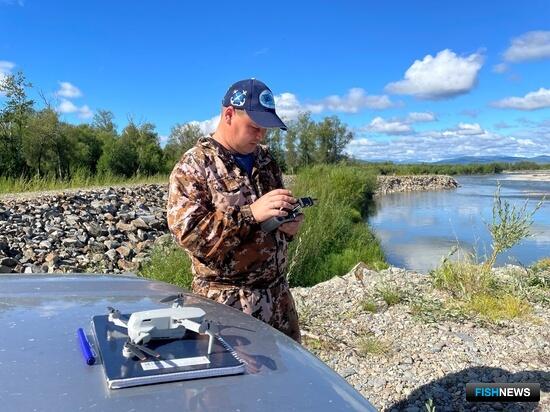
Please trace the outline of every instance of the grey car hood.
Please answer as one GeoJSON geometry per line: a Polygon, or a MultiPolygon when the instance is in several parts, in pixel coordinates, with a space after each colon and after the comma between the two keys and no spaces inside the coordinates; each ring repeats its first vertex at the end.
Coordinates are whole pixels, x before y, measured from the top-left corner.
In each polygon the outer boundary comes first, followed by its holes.
{"type": "Polygon", "coordinates": [[[114,306],[123,313],[162,307],[158,302],[162,297],[183,291],[175,286],[130,276],[78,275],[0,275],[0,409],[14,411],[156,411],[317,411],[374,411],[373,406],[342,378],[309,352],[286,336],[265,324],[239,311],[191,294],[187,297],[186,304],[200,307],[206,311],[208,318],[220,322],[221,335],[247,363],[246,374],[240,375],[184,381],[113,390],[107,388],[101,364],[87,366],[82,358],[76,336],[76,328],[83,327],[89,336],[91,316],[106,313],[106,306],[114,306]]]}

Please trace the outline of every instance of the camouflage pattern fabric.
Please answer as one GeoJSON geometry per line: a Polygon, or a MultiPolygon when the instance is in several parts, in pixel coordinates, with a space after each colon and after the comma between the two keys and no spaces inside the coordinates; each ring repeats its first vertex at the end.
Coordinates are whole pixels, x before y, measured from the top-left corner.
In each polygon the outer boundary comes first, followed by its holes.
{"type": "Polygon", "coordinates": [[[211,137],[200,138],[194,147],[184,154],[171,173],[167,209],[168,226],[178,244],[186,250],[192,260],[193,292],[239,309],[275,327],[298,341],[300,337],[296,309],[284,274],[287,266],[287,250],[289,238],[278,229],[270,233],[263,232],[251,213],[250,205],[260,197],[276,188],[283,188],[281,171],[265,146],[259,145],[255,152],[255,162],[250,177],[238,166],[231,153],[211,137]]]}

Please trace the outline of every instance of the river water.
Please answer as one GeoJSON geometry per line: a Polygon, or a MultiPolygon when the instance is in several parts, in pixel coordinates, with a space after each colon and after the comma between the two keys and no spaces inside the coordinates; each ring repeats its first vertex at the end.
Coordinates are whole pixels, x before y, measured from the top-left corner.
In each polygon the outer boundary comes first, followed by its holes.
{"type": "Polygon", "coordinates": [[[486,223],[492,222],[492,211],[497,182],[501,183],[501,198],[520,208],[527,202],[527,210],[531,211],[545,195],[547,199],[533,217],[532,235],[497,258],[497,267],[508,263],[529,265],[544,257],[550,257],[550,174],[534,173],[510,173],[494,175],[464,176],[455,177],[460,186],[457,190],[445,191],[416,192],[389,194],[376,199],[375,210],[368,218],[369,223],[380,240],[388,262],[392,265],[426,273],[437,266],[453,247],[459,247],[453,258],[462,257],[473,253],[479,261],[491,254],[491,238],[486,223]]]}

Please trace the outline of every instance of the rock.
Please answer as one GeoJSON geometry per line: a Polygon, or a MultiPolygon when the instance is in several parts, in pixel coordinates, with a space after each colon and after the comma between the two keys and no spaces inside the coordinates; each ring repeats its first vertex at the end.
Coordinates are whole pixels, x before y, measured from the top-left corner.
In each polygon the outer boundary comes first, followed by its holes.
{"type": "Polygon", "coordinates": [[[355,369],[351,368],[345,368],[340,374],[342,377],[347,378],[357,373],[355,369]]]}
{"type": "Polygon", "coordinates": [[[69,248],[81,248],[85,245],[79,240],[74,238],[67,238],[62,240],[62,245],[69,248]]]}
{"type": "Polygon", "coordinates": [[[40,248],[49,249],[52,247],[52,242],[49,240],[44,240],[39,243],[39,246],[40,248]]]}
{"type": "Polygon", "coordinates": [[[46,255],[45,260],[48,263],[55,264],[55,263],[59,262],[60,258],[59,257],[56,253],[52,252],[46,255]]]}
{"type": "Polygon", "coordinates": [[[124,232],[131,232],[136,230],[136,228],[131,224],[127,224],[121,221],[120,221],[116,224],[116,228],[121,231],[124,232]]]}
{"type": "Polygon", "coordinates": [[[114,261],[118,254],[116,250],[112,249],[110,249],[104,254],[112,261],[114,261]]]}
{"type": "Polygon", "coordinates": [[[138,264],[135,262],[129,262],[123,259],[119,259],[117,262],[118,267],[123,270],[126,271],[132,271],[137,269],[138,268],[138,264]]]}
{"type": "Polygon", "coordinates": [[[6,266],[0,264],[0,273],[12,273],[13,269],[12,267],[6,266]]]}
{"type": "Polygon", "coordinates": [[[142,219],[144,218],[137,218],[133,220],[132,219],[131,224],[134,228],[147,230],[148,229],[150,228],[148,224],[142,219]]]}
{"type": "Polygon", "coordinates": [[[105,246],[109,249],[115,249],[122,245],[120,243],[120,242],[112,240],[106,240],[104,243],[105,246]]]}
{"type": "Polygon", "coordinates": [[[119,247],[115,250],[119,253],[119,255],[125,258],[130,257],[130,255],[133,255],[133,251],[128,247],[123,245],[119,247]]]}
{"type": "Polygon", "coordinates": [[[17,260],[9,257],[5,257],[0,259],[0,266],[5,266],[13,268],[14,267],[19,263],[17,260]]]}

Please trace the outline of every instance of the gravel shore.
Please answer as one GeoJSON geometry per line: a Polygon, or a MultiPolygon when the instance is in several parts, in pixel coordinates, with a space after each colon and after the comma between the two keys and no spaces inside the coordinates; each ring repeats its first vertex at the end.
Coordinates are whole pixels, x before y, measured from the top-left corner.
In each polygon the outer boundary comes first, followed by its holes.
{"type": "Polygon", "coordinates": [[[425,411],[425,401],[432,399],[437,411],[478,410],[537,411],[550,410],[550,307],[533,304],[533,313],[529,318],[490,324],[473,319],[457,319],[438,320],[437,309],[432,313],[427,302],[443,302],[446,296],[432,288],[428,276],[393,267],[376,273],[360,265],[348,274],[308,288],[293,288],[293,294],[296,300],[304,333],[304,345],[346,379],[379,409],[389,411],[425,411]],[[474,404],[465,402],[465,385],[469,382],[540,382],[542,391],[540,404],[474,404]],[[389,306],[378,295],[381,287],[400,291],[402,298],[400,303],[389,306]],[[365,306],[364,301],[375,301],[375,307],[365,306]]]}

